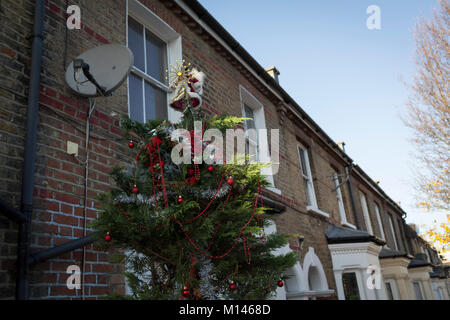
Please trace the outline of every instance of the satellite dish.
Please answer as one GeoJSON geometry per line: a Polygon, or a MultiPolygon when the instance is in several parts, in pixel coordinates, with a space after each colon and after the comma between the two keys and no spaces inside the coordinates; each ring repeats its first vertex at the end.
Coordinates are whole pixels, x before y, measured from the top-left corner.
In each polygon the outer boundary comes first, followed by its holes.
{"type": "Polygon", "coordinates": [[[118,88],[127,77],[132,67],[134,58],[131,50],[124,46],[117,44],[108,44],[93,48],[85,52],[72,61],[67,68],[65,77],[67,83],[74,91],[83,96],[91,97],[102,96],[109,96],[114,90],[118,88]]]}

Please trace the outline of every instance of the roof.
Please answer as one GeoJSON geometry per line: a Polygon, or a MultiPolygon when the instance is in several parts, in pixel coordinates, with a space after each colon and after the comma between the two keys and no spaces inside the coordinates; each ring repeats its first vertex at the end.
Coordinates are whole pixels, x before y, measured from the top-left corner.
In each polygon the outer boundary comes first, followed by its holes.
{"type": "Polygon", "coordinates": [[[365,231],[352,229],[351,228],[343,227],[331,224],[328,228],[326,234],[327,240],[329,244],[348,243],[369,242],[373,242],[380,245],[384,245],[386,242],[372,235],[365,231]]]}
{"type": "Polygon", "coordinates": [[[424,254],[422,253],[418,253],[414,255],[414,258],[413,258],[408,266],[408,268],[415,268],[427,266],[432,266],[432,264],[426,260],[427,258],[428,257],[424,254]]]}
{"type": "Polygon", "coordinates": [[[433,266],[433,271],[429,273],[431,278],[437,278],[444,279],[448,276],[446,276],[445,268],[442,266],[433,266]]]}
{"type": "Polygon", "coordinates": [[[403,257],[410,258],[411,260],[411,256],[405,252],[389,249],[385,247],[384,246],[380,252],[379,257],[381,259],[403,257]]]}

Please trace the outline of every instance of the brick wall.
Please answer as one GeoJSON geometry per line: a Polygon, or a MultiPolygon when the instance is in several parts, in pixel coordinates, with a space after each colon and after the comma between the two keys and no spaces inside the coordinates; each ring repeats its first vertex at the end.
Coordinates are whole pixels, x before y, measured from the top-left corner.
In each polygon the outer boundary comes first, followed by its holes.
{"type": "MultiPolygon", "coordinates": [[[[66,153],[67,140],[79,144],[79,159],[85,158],[85,124],[89,103],[86,99],[75,96],[64,82],[64,67],[76,56],[88,49],[104,43],[126,43],[126,6],[123,0],[92,1],[86,0],[70,1],[81,8],[82,30],[66,30],[65,1],[49,0],[46,5],[42,77],[41,83],[33,223],[32,250],[39,251],[83,236],[84,166],[78,159],[66,153]]],[[[340,218],[332,175],[336,171],[343,174],[345,163],[314,133],[297,119],[279,116],[277,99],[261,87],[249,73],[219,45],[206,36],[202,30],[187,23],[160,1],[154,0],[140,1],[165,21],[182,36],[183,57],[207,75],[204,91],[203,108],[208,115],[225,112],[241,116],[241,107],[239,86],[243,86],[264,105],[267,129],[280,129],[280,169],[274,180],[282,195],[271,195],[287,206],[287,211],[275,219],[278,229],[283,232],[302,234],[305,238],[303,248],[299,253],[302,261],[308,248],[313,246],[324,267],[330,289],[335,287],[330,255],[325,235],[329,223],[340,224],[340,218]],[[297,148],[298,140],[310,147],[315,190],[319,208],[331,215],[328,219],[306,211],[306,196],[300,170],[297,148]]],[[[34,1],[18,1],[8,0],[0,2],[0,163],[6,170],[0,170],[0,198],[19,208],[23,159],[24,129],[30,57],[30,42],[27,38],[31,32],[33,17],[34,1]]],[[[121,115],[127,113],[127,89],[125,83],[108,99],[97,98],[97,107],[92,119],[87,217],[88,222],[97,216],[98,206],[94,196],[110,187],[109,171],[112,166],[129,160],[129,150],[120,138],[118,120],[111,117],[112,110],[121,115]]],[[[36,265],[31,270],[31,298],[58,299],[80,298],[80,293],[65,287],[67,266],[81,263],[81,249],[36,265]]],[[[123,266],[107,262],[109,253],[93,245],[86,247],[86,296],[94,300],[108,293],[124,291],[123,266]]],[[[17,226],[0,215],[0,298],[12,298],[14,294],[14,274],[16,254],[17,226]]],[[[355,224],[347,186],[343,185],[342,190],[348,222],[355,224]]],[[[360,182],[353,178],[357,206],[359,202],[357,191],[360,182]]],[[[367,189],[369,204],[376,197],[367,189]]],[[[386,220],[383,214],[386,236],[388,236],[386,220]]],[[[363,224],[362,212],[359,206],[360,220],[363,224]]],[[[373,226],[377,223],[372,213],[373,226]]],[[[379,199],[383,210],[385,204],[379,199]]]]}

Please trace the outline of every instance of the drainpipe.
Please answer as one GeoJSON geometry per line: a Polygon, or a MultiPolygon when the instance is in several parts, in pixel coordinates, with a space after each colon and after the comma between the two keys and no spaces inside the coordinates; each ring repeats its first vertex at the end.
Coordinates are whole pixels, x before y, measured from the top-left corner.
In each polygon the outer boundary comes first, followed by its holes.
{"type": "Polygon", "coordinates": [[[21,211],[25,216],[25,220],[19,224],[19,233],[17,263],[16,299],[21,300],[27,300],[29,295],[28,282],[28,270],[27,263],[30,238],[33,203],[34,180],[38,116],[41,66],[44,16],[45,11],[44,0],[36,0],[32,42],[31,67],[29,87],[26,135],[24,153],[24,164],[22,184],[22,204],[21,211]]]}
{"type": "Polygon", "coordinates": [[[355,222],[357,229],[360,230],[361,228],[359,220],[355,202],[353,190],[351,183],[351,171],[353,167],[353,163],[352,162],[349,166],[345,167],[345,171],[347,178],[347,183],[349,190],[350,199],[352,207],[353,215],[354,213],[355,222]]]}

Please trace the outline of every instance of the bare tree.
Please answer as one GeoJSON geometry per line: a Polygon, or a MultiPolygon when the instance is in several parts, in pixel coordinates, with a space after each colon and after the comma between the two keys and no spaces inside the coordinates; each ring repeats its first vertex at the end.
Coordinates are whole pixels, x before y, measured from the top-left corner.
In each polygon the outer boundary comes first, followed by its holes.
{"type": "Polygon", "coordinates": [[[449,204],[450,124],[449,90],[448,86],[449,76],[449,65],[450,51],[448,42],[450,26],[450,7],[449,0],[439,0],[439,9],[435,10],[430,20],[421,19],[418,23],[414,34],[416,42],[416,54],[415,58],[416,72],[409,87],[412,92],[407,102],[408,112],[404,119],[405,124],[413,130],[413,141],[416,147],[418,164],[417,177],[417,186],[419,201],[419,205],[431,210],[449,210],[449,204]]]}

